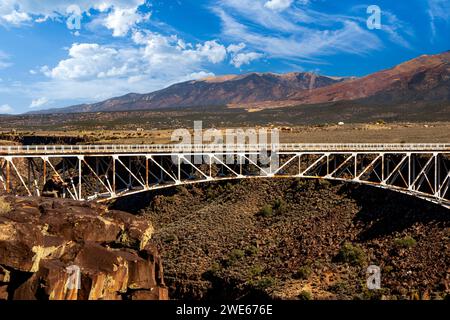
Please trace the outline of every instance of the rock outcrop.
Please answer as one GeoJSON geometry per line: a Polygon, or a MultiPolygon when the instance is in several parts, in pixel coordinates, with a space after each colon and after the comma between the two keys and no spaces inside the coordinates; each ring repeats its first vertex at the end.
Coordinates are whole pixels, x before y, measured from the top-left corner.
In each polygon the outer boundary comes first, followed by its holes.
{"type": "Polygon", "coordinates": [[[154,227],[142,218],[120,211],[109,210],[104,206],[93,203],[82,203],[68,200],[6,197],[2,199],[10,204],[10,210],[0,213],[0,299],[27,300],[41,299],[60,300],[114,300],[137,299],[153,300],[168,299],[168,292],[164,284],[162,263],[157,250],[150,242],[154,227]]]}

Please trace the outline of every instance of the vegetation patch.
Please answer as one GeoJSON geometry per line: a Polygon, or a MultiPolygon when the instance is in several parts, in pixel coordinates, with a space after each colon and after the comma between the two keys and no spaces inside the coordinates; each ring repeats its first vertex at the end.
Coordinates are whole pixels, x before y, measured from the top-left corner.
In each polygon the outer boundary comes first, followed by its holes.
{"type": "Polygon", "coordinates": [[[276,279],[272,277],[268,276],[265,277],[262,277],[262,278],[252,283],[255,288],[261,290],[266,290],[276,285],[276,279]]]}
{"type": "Polygon", "coordinates": [[[297,279],[305,280],[309,278],[312,273],[312,270],[310,266],[303,266],[298,269],[299,270],[295,273],[294,277],[297,279]]]}
{"type": "Polygon", "coordinates": [[[404,236],[406,237],[394,239],[394,242],[395,246],[399,248],[410,248],[416,245],[417,241],[412,237],[410,236],[404,236]]]}
{"type": "Polygon", "coordinates": [[[245,254],[248,256],[253,256],[257,254],[258,253],[258,249],[257,247],[253,245],[250,245],[245,248],[245,254]]]}
{"type": "Polygon", "coordinates": [[[273,215],[273,209],[271,205],[265,205],[258,213],[259,216],[265,217],[269,217],[273,215]]]}
{"type": "Polygon", "coordinates": [[[298,296],[298,299],[301,300],[312,300],[312,295],[310,291],[303,290],[303,292],[302,290],[298,296]]]}
{"type": "Polygon", "coordinates": [[[364,265],[366,260],[366,256],[363,250],[363,249],[358,246],[353,245],[350,243],[344,243],[342,247],[340,249],[336,258],[337,262],[348,263],[353,265],[357,265],[361,266],[364,265]]]}
{"type": "Polygon", "coordinates": [[[276,199],[272,204],[268,204],[264,205],[258,213],[257,215],[259,216],[266,217],[270,217],[276,214],[276,215],[280,215],[286,212],[287,210],[287,205],[286,203],[283,199],[279,198],[281,199],[276,199]]]}
{"type": "Polygon", "coordinates": [[[228,267],[234,265],[237,261],[241,259],[245,256],[245,252],[243,250],[237,249],[233,249],[230,253],[228,257],[223,261],[225,266],[228,267]]]}

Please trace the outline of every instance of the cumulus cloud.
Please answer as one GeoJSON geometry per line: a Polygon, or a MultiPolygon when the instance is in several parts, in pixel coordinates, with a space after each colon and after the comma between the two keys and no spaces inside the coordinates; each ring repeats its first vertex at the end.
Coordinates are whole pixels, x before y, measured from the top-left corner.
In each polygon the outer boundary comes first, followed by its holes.
{"type": "Polygon", "coordinates": [[[31,105],[30,103],[30,108],[35,108],[40,107],[48,103],[49,102],[47,98],[46,97],[42,97],[37,99],[32,100],[31,105]]]}
{"type": "Polygon", "coordinates": [[[124,50],[120,50],[95,44],[83,43],[79,44],[75,43],[69,50],[67,59],[60,61],[57,66],[51,69],[47,65],[41,69],[46,76],[56,79],[62,80],[100,78],[111,76],[122,76],[131,71],[132,66],[128,65],[136,58],[137,52],[124,50]]]}
{"type": "Polygon", "coordinates": [[[209,61],[212,63],[219,63],[223,61],[226,57],[227,52],[225,47],[217,42],[218,41],[215,40],[211,41],[206,41],[204,44],[200,44],[196,46],[197,50],[195,51],[189,51],[194,54],[198,54],[203,57],[204,57],[209,61]]]}
{"type": "Polygon", "coordinates": [[[31,20],[31,18],[28,14],[24,12],[20,12],[16,10],[12,10],[10,13],[1,15],[1,19],[9,24],[17,26],[22,24],[23,23],[31,20]]]}
{"type": "Polygon", "coordinates": [[[4,105],[0,105],[0,114],[4,114],[11,113],[13,112],[13,108],[10,105],[6,104],[2,104],[4,105]]]}
{"type": "Polygon", "coordinates": [[[150,77],[171,79],[202,71],[202,67],[207,63],[216,64],[224,61],[227,53],[226,48],[215,40],[209,41],[196,45],[186,44],[175,36],[165,36],[155,33],[147,33],[135,31],[133,38],[138,47],[117,48],[91,43],[74,43],[68,52],[69,57],[61,61],[53,68],[45,66],[40,70],[48,77],[61,80],[87,80],[95,78],[129,77],[139,75],[146,75],[150,77]]]}
{"type": "Polygon", "coordinates": [[[293,1],[294,0],[271,0],[269,1],[268,1],[263,5],[267,8],[273,10],[280,11],[284,10],[288,8],[292,5],[293,1]]]}
{"type": "Polygon", "coordinates": [[[34,69],[47,77],[47,81],[41,81],[28,88],[35,101],[34,106],[38,108],[39,96],[55,102],[68,99],[78,99],[89,102],[100,100],[132,92],[146,93],[163,88],[174,83],[213,76],[215,74],[208,70],[210,66],[224,62],[228,55],[227,48],[215,39],[196,44],[188,43],[176,36],[165,36],[158,33],[134,30],[131,38],[134,45],[122,46],[103,45],[95,43],[75,43],[69,48],[67,57],[53,66],[44,66],[40,68],[34,69]]]}
{"type": "Polygon", "coordinates": [[[254,52],[250,52],[248,53],[240,53],[236,55],[232,58],[231,62],[236,68],[240,68],[243,64],[244,65],[251,63],[254,60],[261,58],[263,55],[259,53],[254,52]]]}
{"type": "Polygon", "coordinates": [[[70,16],[71,12],[67,10],[70,6],[75,6],[79,9],[81,13],[88,13],[93,9],[100,11],[102,14],[97,19],[100,24],[113,31],[114,36],[125,36],[132,27],[148,18],[149,14],[142,14],[137,11],[139,7],[145,4],[145,0],[104,0],[100,1],[82,0],[48,0],[44,1],[26,0],[3,0],[0,6],[0,24],[17,25],[32,21],[39,23],[52,19],[70,16]]]}
{"type": "Polygon", "coordinates": [[[136,11],[136,8],[130,8],[126,9],[118,8],[114,8],[110,14],[104,19],[103,24],[107,29],[113,30],[113,36],[118,37],[127,35],[130,29],[136,24],[146,20],[150,17],[150,14],[141,14],[136,11]]]}

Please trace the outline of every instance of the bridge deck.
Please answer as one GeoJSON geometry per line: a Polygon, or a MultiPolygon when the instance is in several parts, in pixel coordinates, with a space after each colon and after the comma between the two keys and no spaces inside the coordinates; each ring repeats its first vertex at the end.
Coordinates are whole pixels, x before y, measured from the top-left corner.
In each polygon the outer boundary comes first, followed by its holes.
{"type": "Polygon", "coordinates": [[[52,145],[22,146],[0,146],[0,155],[55,155],[60,154],[64,155],[103,154],[129,154],[152,153],[189,152],[218,152],[222,151],[235,152],[257,152],[263,150],[270,150],[275,149],[279,151],[291,152],[399,152],[450,152],[450,144],[445,143],[431,144],[378,144],[298,144],[278,144],[274,145],[266,144],[218,145],[214,144],[186,145],[175,144],[145,145],[52,145]]]}

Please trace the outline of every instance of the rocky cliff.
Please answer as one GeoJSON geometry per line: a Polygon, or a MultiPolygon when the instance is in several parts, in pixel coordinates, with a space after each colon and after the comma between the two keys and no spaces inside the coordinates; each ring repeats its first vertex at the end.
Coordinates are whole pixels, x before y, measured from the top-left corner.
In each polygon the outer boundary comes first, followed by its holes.
{"type": "Polygon", "coordinates": [[[168,299],[168,293],[164,283],[162,263],[158,252],[150,241],[154,229],[149,222],[125,212],[109,210],[104,206],[92,203],[81,203],[69,200],[3,197],[0,206],[0,299],[21,300],[47,299],[54,300],[153,300],[168,299]]]}

